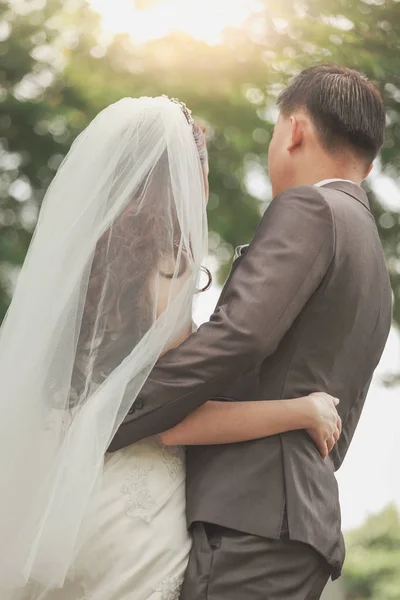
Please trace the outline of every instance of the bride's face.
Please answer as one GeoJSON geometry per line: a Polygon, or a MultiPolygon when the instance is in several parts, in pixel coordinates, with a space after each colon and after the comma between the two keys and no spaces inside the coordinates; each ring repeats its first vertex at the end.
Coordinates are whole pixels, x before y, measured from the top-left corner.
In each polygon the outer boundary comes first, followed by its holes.
{"type": "Polygon", "coordinates": [[[179,263],[176,262],[176,257],[172,255],[163,257],[154,276],[152,283],[155,296],[157,300],[156,313],[157,319],[167,309],[169,305],[182,289],[186,282],[190,274],[190,270],[186,259],[183,253],[181,253],[179,263]]]}
{"type": "MultiPolygon", "coordinates": [[[[191,273],[184,253],[181,253],[179,265],[176,263],[177,259],[172,252],[162,258],[156,272],[151,279],[152,292],[152,296],[156,298],[156,316],[157,318],[167,309],[169,304],[177,295],[182,289],[191,273]]],[[[205,199],[207,204],[209,199],[209,172],[208,157],[205,130],[196,124],[195,133],[195,139],[199,154],[202,169],[205,193],[205,199]]],[[[181,315],[184,321],[186,315],[181,315]]],[[[191,315],[187,315],[189,319],[191,315]]]]}

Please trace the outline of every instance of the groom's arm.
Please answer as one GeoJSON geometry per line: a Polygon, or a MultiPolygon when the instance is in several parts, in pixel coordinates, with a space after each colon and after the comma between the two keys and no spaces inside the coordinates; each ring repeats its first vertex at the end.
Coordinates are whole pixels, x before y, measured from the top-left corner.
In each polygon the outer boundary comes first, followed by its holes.
{"type": "Polygon", "coordinates": [[[273,353],[288,330],[322,281],[331,263],[334,253],[335,234],[332,210],[317,188],[309,186],[298,186],[282,193],[275,198],[266,212],[242,261],[233,274],[225,290],[220,304],[209,321],[180,346],[172,350],[159,360],[109,448],[113,451],[146,437],[170,429],[201,405],[218,394],[231,382],[273,353]]]}

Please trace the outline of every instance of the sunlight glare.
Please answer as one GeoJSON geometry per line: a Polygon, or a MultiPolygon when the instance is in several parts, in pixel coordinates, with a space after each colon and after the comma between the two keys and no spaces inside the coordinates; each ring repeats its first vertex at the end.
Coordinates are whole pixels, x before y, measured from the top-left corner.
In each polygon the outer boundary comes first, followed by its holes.
{"type": "Polygon", "coordinates": [[[89,0],[90,5],[102,16],[103,26],[105,30],[111,33],[128,33],[134,42],[141,43],[162,37],[174,31],[184,32],[196,39],[202,40],[210,44],[217,44],[220,40],[222,31],[228,27],[240,27],[252,11],[256,10],[261,3],[255,0],[160,0],[152,7],[146,10],[138,10],[133,0],[89,0]]]}

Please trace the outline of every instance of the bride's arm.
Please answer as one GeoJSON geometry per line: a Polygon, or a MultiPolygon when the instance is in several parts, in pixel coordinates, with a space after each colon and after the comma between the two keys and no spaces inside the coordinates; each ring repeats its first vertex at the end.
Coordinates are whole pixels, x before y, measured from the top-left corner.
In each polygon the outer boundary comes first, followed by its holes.
{"type": "Polygon", "coordinates": [[[165,445],[206,445],[234,443],[266,437],[292,430],[305,429],[309,432],[323,457],[327,455],[340,435],[341,424],[335,408],[339,401],[326,394],[318,393],[302,398],[287,400],[236,402],[224,402],[210,401],[192,413],[175,427],[161,434],[161,439],[165,445]]]}
{"type": "MultiPolygon", "coordinates": [[[[234,443],[258,439],[294,430],[307,430],[324,458],[328,455],[341,432],[341,422],[335,407],[339,401],[326,393],[316,393],[306,397],[287,400],[233,402],[209,401],[191,414],[173,428],[159,435],[165,445],[213,445],[234,443]]],[[[183,331],[168,350],[181,344],[191,333],[193,325],[183,331]]]]}

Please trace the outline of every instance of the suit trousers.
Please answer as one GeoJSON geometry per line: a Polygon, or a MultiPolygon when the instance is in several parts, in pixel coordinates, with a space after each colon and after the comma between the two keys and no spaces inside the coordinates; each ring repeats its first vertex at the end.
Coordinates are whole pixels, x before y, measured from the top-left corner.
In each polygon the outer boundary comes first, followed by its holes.
{"type": "Polygon", "coordinates": [[[274,540],[243,533],[211,524],[197,522],[192,526],[193,546],[181,593],[180,600],[319,600],[331,573],[331,568],[322,556],[311,547],[305,544],[287,539],[274,540]]]}

